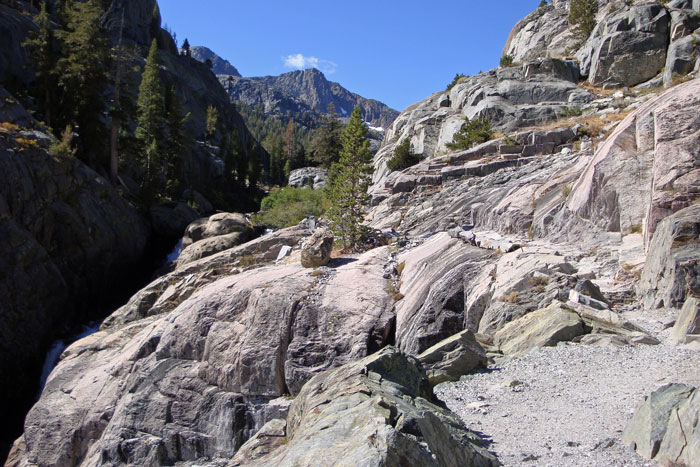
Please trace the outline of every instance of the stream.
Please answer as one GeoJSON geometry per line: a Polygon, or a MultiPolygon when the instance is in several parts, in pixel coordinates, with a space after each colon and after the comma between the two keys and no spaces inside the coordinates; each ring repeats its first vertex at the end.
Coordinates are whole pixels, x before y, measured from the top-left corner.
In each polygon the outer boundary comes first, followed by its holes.
{"type": "MultiPolygon", "coordinates": [[[[40,377],[39,390],[34,400],[38,400],[42,392],[51,372],[57,365],[64,350],[77,341],[98,332],[103,320],[93,320],[81,325],[78,330],[66,336],[61,337],[52,342],[44,358],[40,377]]],[[[168,268],[176,261],[180,254],[182,249],[182,237],[159,265],[157,272],[168,268]]],[[[111,310],[107,315],[111,314],[111,310]]]]}

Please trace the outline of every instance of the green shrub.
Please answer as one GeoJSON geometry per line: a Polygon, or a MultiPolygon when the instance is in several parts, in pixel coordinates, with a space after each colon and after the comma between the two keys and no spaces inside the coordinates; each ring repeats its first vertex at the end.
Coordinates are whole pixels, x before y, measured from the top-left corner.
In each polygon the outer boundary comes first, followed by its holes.
{"type": "Polygon", "coordinates": [[[567,107],[560,111],[558,114],[560,118],[567,118],[581,116],[583,112],[582,108],[578,106],[570,106],[572,107],[567,107]]]}
{"type": "Polygon", "coordinates": [[[466,75],[458,73],[455,76],[451,83],[449,84],[448,85],[446,89],[448,91],[457,84],[459,83],[459,82],[462,78],[466,78],[466,75]]]}
{"type": "Polygon", "coordinates": [[[50,154],[55,157],[65,159],[74,157],[78,148],[72,148],[73,142],[73,130],[71,125],[67,125],[65,129],[62,133],[62,137],[60,141],[57,141],[52,144],[49,149],[50,154]]]}
{"type": "Polygon", "coordinates": [[[393,157],[387,161],[387,166],[391,171],[402,170],[416,164],[420,161],[420,156],[414,153],[412,145],[409,138],[407,138],[395,148],[393,157]]]}
{"type": "Polygon", "coordinates": [[[493,134],[491,124],[489,119],[479,117],[471,120],[465,117],[465,122],[461,127],[459,131],[454,135],[451,143],[447,143],[447,147],[452,150],[463,150],[472,147],[473,145],[482,143],[491,139],[493,134]]]}
{"type": "Polygon", "coordinates": [[[328,204],[324,190],[314,190],[308,187],[303,188],[285,187],[272,190],[269,195],[261,201],[261,212],[253,216],[253,222],[258,225],[263,225],[275,228],[282,228],[295,225],[308,216],[320,216],[326,211],[328,204]]]}
{"type": "Polygon", "coordinates": [[[503,67],[509,67],[513,65],[514,63],[514,58],[510,55],[506,54],[501,57],[500,61],[500,65],[503,67]]]}
{"type": "Polygon", "coordinates": [[[538,8],[541,8],[547,6],[548,4],[546,0],[541,0],[540,4],[539,4],[538,8]]]}

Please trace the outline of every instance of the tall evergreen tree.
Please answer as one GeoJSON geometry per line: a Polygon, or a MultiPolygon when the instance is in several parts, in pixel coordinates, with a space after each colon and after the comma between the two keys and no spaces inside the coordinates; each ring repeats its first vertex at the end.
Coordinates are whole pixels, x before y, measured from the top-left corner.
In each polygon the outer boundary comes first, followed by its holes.
{"type": "Polygon", "coordinates": [[[262,171],[262,156],[260,147],[258,143],[253,142],[250,149],[249,154],[248,179],[249,187],[250,191],[255,191],[262,171]]]}
{"type": "Polygon", "coordinates": [[[94,167],[105,153],[106,145],[106,129],[103,123],[105,108],[104,93],[107,83],[110,60],[110,51],[106,33],[102,30],[100,19],[104,12],[101,0],[87,0],[83,2],[66,0],[62,9],[62,17],[66,28],[55,31],[59,40],[63,56],[58,62],[59,84],[64,88],[62,108],[67,112],[63,117],[63,127],[67,123],[76,123],[84,151],[83,158],[94,167]]]}
{"type": "Polygon", "coordinates": [[[310,147],[311,159],[323,167],[330,168],[333,163],[338,161],[342,147],[341,134],[342,136],[342,125],[338,118],[334,105],[331,103],[328,108],[329,113],[322,126],[316,133],[312,139],[310,147]]]}
{"type": "Polygon", "coordinates": [[[39,99],[47,126],[52,129],[53,123],[53,109],[54,105],[53,96],[56,88],[57,80],[55,67],[58,53],[53,24],[47,8],[47,2],[42,2],[40,12],[33,18],[38,27],[38,31],[31,31],[23,45],[30,50],[32,63],[39,93],[39,99]]]}
{"type": "Polygon", "coordinates": [[[170,87],[167,92],[165,101],[166,111],[166,118],[168,134],[165,145],[166,171],[166,193],[172,197],[178,197],[182,194],[183,188],[183,181],[185,181],[184,166],[184,154],[189,151],[193,143],[191,135],[186,126],[191,114],[183,115],[180,101],[174,87],[170,87]]]}
{"type": "Polygon", "coordinates": [[[217,108],[209,104],[206,111],[206,122],[205,120],[206,128],[206,137],[208,141],[214,138],[216,134],[218,129],[219,113],[217,108]]]}
{"type": "Polygon", "coordinates": [[[139,90],[137,102],[137,119],[138,125],[135,131],[135,135],[142,143],[144,149],[140,163],[145,171],[145,176],[143,182],[147,197],[152,197],[158,189],[162,187],[162,181],[164,162],[163,131],[166,117],[164,92],[159,73],[159,58],[158,54],[157,41],[153,39],[146,62],[139,90]]]}
{"type": "Polygon", "coordinates": [[[596,17],[599,7],[598,0],[571,0],[568,18],[569,23],[574,27],[573,30],[574,34],[579,40],[581,42],[585,41],[589,37],[596,25],[596,17]]]}
{"type": "Polygon", "coordinates": [[[332,170],[335,174],[331,183],[330,195],[331,203],[328,215],[334,230],[340,238],[346,250],[356,251],[359,246],[366,229],[362,224],[370,199],[368,192],[372,171],[372,154],[367,136],[368,130],[361,118],[361,108],[357,105],[352,113],[348,124],[341,137],[343,148],[340,154],[339,162],[333,165],[332,170]]]}

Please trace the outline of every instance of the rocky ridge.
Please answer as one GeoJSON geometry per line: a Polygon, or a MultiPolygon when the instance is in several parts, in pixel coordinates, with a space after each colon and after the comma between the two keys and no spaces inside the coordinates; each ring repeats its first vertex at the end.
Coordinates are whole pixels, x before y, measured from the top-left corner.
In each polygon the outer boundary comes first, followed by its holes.
{"type": "MultiPolygon", "coordinates": [[[[235,67],[227,60],[220,57],[209,48],[202,46],[193,46],[190,50],[191,57],[205,64],[209,60],[212,64],[212,72],[216,75],[223,75],[241,77],[241,75],[235,67]]],[[[182,54],[184,51],[180,50],[182,54]]]]}
{"type": "Polygon", "coordinates": [[[244,78],[222,75],[219,79],[232,100],[244,102],[253,107],[263,106],[265,113],[283,116],[300,116],[306,113],[310,114],[312,119],[320,121],[327,113],[332,102],[339,117],[348,117],[357,104],[362,108],[363,119],[372,126],[386,128],[394,121],[398,113],[381,102],[363,97],[350,92],[337,83],[327,80],[321,71],[313,68],[294,71],[275,76],[244,78]]]}

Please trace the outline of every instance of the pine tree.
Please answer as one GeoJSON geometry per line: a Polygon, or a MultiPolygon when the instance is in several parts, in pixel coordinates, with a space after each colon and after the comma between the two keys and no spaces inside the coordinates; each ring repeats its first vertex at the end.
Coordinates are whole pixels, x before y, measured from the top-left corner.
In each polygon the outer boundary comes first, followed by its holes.
{"type": "Polygon", "coordinates": [[[62,10],[62,15],[65,28],[56,31],[56,35],[59,40],[63,56],[57,63],[60,84],[64,89],[62,107],[66,112],[63,116],[63,124],[75,122],[84,149],[83,159],[90,163],[93,167],[97,167],[97,162],[105,153],[107,139],[106,129],[102,122],[105,111],[104,91],[107,84],[107,72],[110,68],[110,58],[108,36],[101,28],[100,19],[104,11],[100,0],[87,0],[83,2],[66,0],[62,10]]]}
{"type": "Polygon", "coordinates": [[[314,136],[310,144],[311,159],[323,167],[330,168],[333,163],[338,161],[342,147],[341,135],[342,133],[342,126],[339,120],[333,104],[331,103],[328,108],[329,114],[325,120],[323,125],[314,136]]]}
{"type": "Polygon", "coordinates": [[[339,162],[333,165],[332,170],[335,173],[330,191],[331,204],[328,215],[334,230],[341,240],[345,250],[356,251],[359,246],[363,235],[366,229],[362,224],[370,198],[367,192],[370,182],[372,171],[372,155],[367,137],[367,128],[362,121],[360,107],[356,106],[351,115],[350,120],[341,138],[343,147],[340,156],[339,162]]]}
{"type": "Polygon", "coordinates": [[[162,48],[162,41],[160,32],[161,30],[161,24],[162,20],[158,4],[155,2],[152,13],[152,17],[151,22],[149,26],[149,30],[150,34],[152,40],[156,40],[159,48],[162,48]]]}
{"type": "Polygon", "coordinates": [[[598,11],[598,0],[571,0],[568,18],[570,25],[574,26],[573,31],[575,36],[582,42],[588,39],[596,25],[596,15],[598,11]]]}
{"type": "Polygon", "coordinates": [[[447,148],[454,150],[462,150],[470,148],[476,144],[479,144],[488,141],[492,136],[492,130],[490,120],[480,117],[470,120],[465,116],[465,122],[461,127],[459,131],[454,134],[452,142],[446,144],[447,148]]]}
{"type": "Polygon", "coordinates": [[[206,111],[206,137],[208,141],[214,138],[217,132],[218,128],[219,113],[217,108],[209,104],[206,111]]]}
{"type": "Polygon", "coordinates": [[[416,164],[420,161],[420,157],[413,152],[413,147],[410,141],[410,138],[406,138],[395,148],[393,157],[387,161],[387,168],[393,171],[402,170],[416,164]]]}
{"type": "Polygon", "coordinates": [[[166,117],[164,91],[159,74],[159,58],[158,54],[157,41],[153,39],[146,62],[139,90],[137,102],[137,119],[138,125],[135,131],[135,135],[142,143],[144,150],[141,162],[142,167],[145,171],[145,177],[143,181],[147,198],[151,198],[163,185],[164,151],[163,142],[164,144],[163,131],[166,117]]]}
{"type": "Polygon", "coordinates": [[[262,171],[262,158],[261,149],[258,143],[253,142],[250,149],[249,154],[248,179],[249,187],[250,191],[255,191],[262,171]]]}
{"type": "Polygon", "coordinates": [[[189,42],[187,38],[185,38],[185,39],[182,46],[183,55],[187,57],[191,57],[191,51],[189,42]]]}
{"type": "Polygon", "coordinates": [[[166,95],[165,103],[166,107],[166,116],[168,135],[165,146],[166,166],[166,193],[171,197],[178,197],[182,194],[185,177],[183,172],[184,168],[184,155],[191,147],[193,143],[192,138],[187,129],[186,125],[190,117],[189,113],[183,116],[180,101],[174,87],[170,87],[166,95]]]}
{"type": "Polygon", "coordinates": [[[55,68],[58,54],[53,25],[47,9],[47,2],[42,2],[40,12],[33,18],[38,27],[38,31],[30,31],[28,38],[22,45],[30,50],[33,69],[39,90],[40,102],[47,126],[51,128],[53,124],[53,109],[54,103],[52,97],[56,88],[57,80],[55,68]]]}

